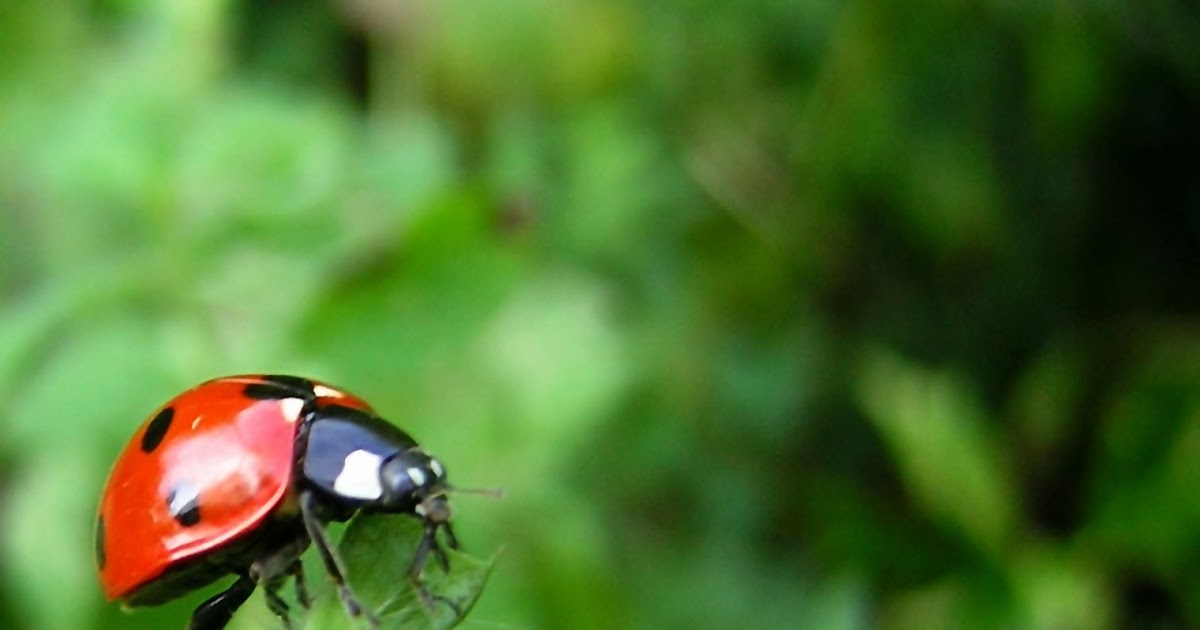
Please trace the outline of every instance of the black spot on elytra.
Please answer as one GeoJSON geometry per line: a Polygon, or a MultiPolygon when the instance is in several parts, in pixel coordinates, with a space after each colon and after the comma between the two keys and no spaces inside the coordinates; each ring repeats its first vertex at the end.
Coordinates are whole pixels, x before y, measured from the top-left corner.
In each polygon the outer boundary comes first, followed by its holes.
{"type": "Polygon", "coordinates": [[[148,425],[142,437],[140,446],[142,451],[146,453],[151,453],[160,445],[169,429],[174,417],[174,411],[172,407],[166,407],[158,413],[148,425]]]}
{"type": "Polygon", "coordinates": [[[247,397],[258,400],[271,400],[289,398],[298,398],[309,400],[315,397],[314,386],[310,380],[299,377],[283,375],[266,375],[262,377],[262,382],[249,384],[244,388],[243,392],[247,397]]]}
{"type": "Polygon", "coordinates": [[[105,528],[103,516],[100,516],[97,521],[95,531],[95,556],[97,565],[99,569],[103,570],[106,564],[105,543],[105,528]]]}
{"type": "Polygon", "coordinates": [[[199,500],[199,492],[195,485],[186,481],[182,481],[173,485],[166,498],[168,511],[172,517],[184,527],[191,527],[200,522],[199,500]]]}

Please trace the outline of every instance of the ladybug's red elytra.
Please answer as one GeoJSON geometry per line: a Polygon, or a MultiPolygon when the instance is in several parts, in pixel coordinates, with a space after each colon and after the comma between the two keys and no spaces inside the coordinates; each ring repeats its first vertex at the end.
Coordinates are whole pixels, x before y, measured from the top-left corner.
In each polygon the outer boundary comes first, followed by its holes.
{"type": "Polygon", "coordinates": [[[278,592],[287,578],[294,577],[297,603],[308,606],[300,556],[310,544],[316,547],[349,615],[378,623],[352,593],[325,531],[325,524],[345,521],[360,510],[414,515],[424,522],[424,534],[417,547],[408,575],[427,604],[432,602],[419,577],[430,554],[448,571],[448,558],[437,538],[440,530],[448,547],[459,547],[450,524],[446,470],[403,431],[376,415],[368,403],[348,392],[314,380],[281,375],[241,375],[213,379],[179,395],[149,416],[117,459],[102,495],[95,530],[96,561],[105,596],[131,607],[158,605],[230,574],[238,576],[230,587],[197,606],[187,627],[191,630],[221,630],[257,587],[263,586],[268,606],[288,627],[288,606],[278,592]]]}

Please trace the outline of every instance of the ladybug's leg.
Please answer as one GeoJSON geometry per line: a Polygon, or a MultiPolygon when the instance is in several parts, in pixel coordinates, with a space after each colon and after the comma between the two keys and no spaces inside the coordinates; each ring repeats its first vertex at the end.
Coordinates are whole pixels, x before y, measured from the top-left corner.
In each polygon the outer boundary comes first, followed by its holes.
{"type": "Polygon", "coordinates": [[[428,524],[415,550],[409,570],[409,580],[422,602],[428,609],[433,610],[434,606],[434,599],[422,580],[421,573],[428,560],[428,556],[431,550],[437,547],[432,527],[428,524]]]}
{"type": "Polygon", "coordinates": [[[451,549],[458,550],[462,548],[449,522],[445,522],[440,526],[445,536],[447,544],[451,549]]]}
{"type": "MultiPolygon", "coordinates": [[[[279,592],[287,578],[296,574],[296,567],[300,562],[300,555],[309,543],[307,537],[298,533],[296,537],[289,542],[262,555],[250,565],[249,576],[263,586],[267,605],[270,611],[280,618],[286,628],[290,628],[289,607],[279,592]]],[[[299,601],[303,606],[307,607],[307,597],[299,601]]]]}
{"type": "Polygon", "coordinates": [[[311,604],[311,600],[307,591],[302,561],[298,558],[287,571],[293,576],[296,598],[297,602],[304,608],[310,608],[311,604]]]}
{"type": "MultiPolygon", "coordinates": [[[[438,542],[436,538],[436,531],[439,525],[433,524],[428,530],[426,535],[431,541],[431,549],[444,572],[449,574],[449,559],[443,548],[438,542]]],[[[440,527],[443,532],[446,539],[446,546],[455,550],[460,550],[460,545],[449,522],[440,523],[440,527]]]]}
{"type": "Polygon", "coordinates": [[[229,588],[205,601],[194,610],[190,621],[187,630],[222,630],[227,626],[235,611],[250,597],[257,585],[254,579],[246,574],[240,576],[229,588]]]}
{"type": "Polygon", "coordinates": [[[278,593],[286,576],[280,576],[264,585],[264,593],[268,609],[281,620],[285,629],[290,630],[292,627],[289,616],[289,606],[278,593]]]}
{"type": "Polygon", "coordinates": [[[419,576],[428,560],[428,556],[431,552],[444,573],[449,573],[449,559],[444,550],[438,542],[436,536],[438,525],[431,523],[427,523],[422,538],[416,551],[410,569],[410,576],[419,576]]]}
{"type": "Polygon", "coordinates": [[[379,623],[372,613],[364,608],[354,595],[344,577],[344,572],[320,521],[317,516],[316,496],[309,490],[300,491],[300,502],[302,517],[312,543],[316,547],[328,573],[336,585],[341,600],[348,614],[353,618],[364,617],[372,627],[377,627],[379,623]]]}
{"type": "MultiPolygon", "coordinates": [[[[425,530],[414,553],[409,572],[409,580],[422,602],[428,609],[433,610],[435,606],[435,600],[444,602],[453,609],[457,617],[462,617],[462,611],[456,603],[442,596],[431,594],[422,579],[421,574],[431,551],[445,572],[449,573],[449,560],[445,552],[438,543],[436,536],[439,525],[428,521],[425,525],[425,530]]],[[[453,548],[457,548],[457,541],[452,533],[448,533],[448,542],[453,548]]],[[[445,523],[441,527],[448,527],[445,523]]]]}
{"type": "Polygon", "coordinates": [[[304,583],[301,560],[297,559],[288,568],[285,573],[273,577],[263,584],[266,603],[269,610],[280,619],[285,629],[289,630],[293,627],[289,615],[290,607],[279,593],[288,577],[295,576],[295,585],[298,603],[305,608],[309,607],[310,603],[304,583]]]}

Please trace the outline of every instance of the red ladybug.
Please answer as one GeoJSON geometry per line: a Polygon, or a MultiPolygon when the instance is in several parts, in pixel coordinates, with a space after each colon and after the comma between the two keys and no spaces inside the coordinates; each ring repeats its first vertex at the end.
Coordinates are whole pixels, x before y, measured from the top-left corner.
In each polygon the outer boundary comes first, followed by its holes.
{"type": "Polygon", "coordinates": [[[315,380],[279,375],[242,375],[213,379],[177,396],[154,413],[135,434],[114,465],[102,496],[96,525],[95,550],[100,579],[107,597],[131,607],[157,605],[231,574],[238,576],[229,588],[197,606],[187,627],[192,630],[220,630],[259,585],[264,588],[269,609],[288,625],[288,607],[278,592],[287,578],[294,577],[298,603],[309,606],[299,557],[311,542],[316,547],[349,615],[377,621],[355,598],[323,527],[330,521],[345,521],[360,510],[411,514],[423,520],[424,532],[408,574],[427,603],[431,600],[420,583],[421,570],[431,552],[445,570],[449,561],[436,536],[441,530],[449,548],[459,547],[450,524],[445,469],[407,434],[381,418],[361,398],[315,380]]]}

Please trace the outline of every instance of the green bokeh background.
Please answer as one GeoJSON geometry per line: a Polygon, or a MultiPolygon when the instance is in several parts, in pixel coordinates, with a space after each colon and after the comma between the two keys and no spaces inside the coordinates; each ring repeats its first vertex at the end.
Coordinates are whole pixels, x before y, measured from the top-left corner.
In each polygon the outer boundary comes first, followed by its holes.
{"type": "MultiPolygon", "coordinates": [[[[506,498],[457,497],[459,535],[481,556],[502,548],[495,575],[466,628],[1200,628],[1200,35],[1198,15],[1178,2],[695,0],[224,0],[53,0],[0,3],[0,586],[0,628],[178,628],[202,595],[129,616],[102,601],[91,563],[93,510],[108,467],[138,422],[175,392],[218,374],[263,371],[308,374],[359,392],[439,455],[460,485],[504,486],[506,498]]],[[[257,596],[235,629],[258,628],[267,619],[257,596]]]]}

